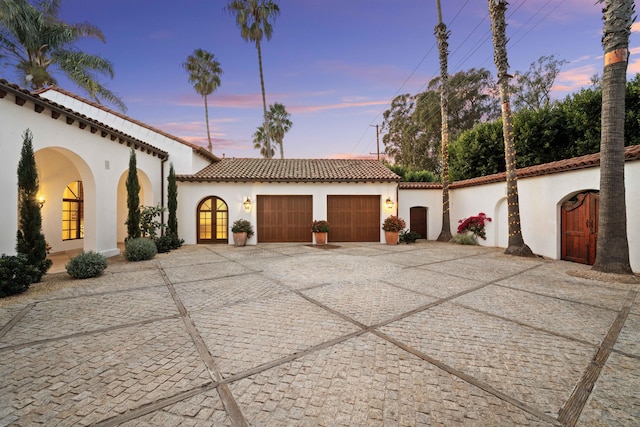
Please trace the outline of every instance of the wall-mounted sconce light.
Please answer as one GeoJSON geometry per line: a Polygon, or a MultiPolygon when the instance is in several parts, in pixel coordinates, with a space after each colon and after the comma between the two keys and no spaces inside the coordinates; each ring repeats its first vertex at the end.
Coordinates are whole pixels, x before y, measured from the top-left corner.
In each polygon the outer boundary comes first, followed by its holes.
{"type": "Polygon", "coordinates": [[[37,204],[38,202],[40,208],[42,208],[46,201],[44,197],[44,196],[40,195],[42,196],[38,196],[37,200],[37,204]]]}
{"type": "Polygon", "coordinates": [[[388,197],[387,198],[385,202],[386,206],[388,209],[392,209],[394,206],[394,202],[390,199],[392,198],[388,197]]]}
{"type": "Polygon", "coordinates": [[[247,213],[251,211],[251,207],[252,203],[250,198],[248,197],[247,196],[243,203],[243,206],[246,213],[247,211],[247,213]]]}

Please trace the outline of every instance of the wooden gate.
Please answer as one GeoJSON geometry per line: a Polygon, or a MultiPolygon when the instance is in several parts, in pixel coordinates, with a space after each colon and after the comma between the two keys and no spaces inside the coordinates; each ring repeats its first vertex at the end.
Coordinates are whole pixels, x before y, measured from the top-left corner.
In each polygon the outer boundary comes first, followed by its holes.
{"type": "Polygon", "coordinates": [[[420,238],[427,239],[427,207],[410,207],[410,225],[409,229],[413,232],[420,234],[420,238]]]}
{"type": "Polygon", "coordinates": [[[576,262],[591,265],[595,262],[597,236],[598,230],[599,196],[597,192],[586,192],[577,195],[563,204],[561,210],[561,221],[562,233],[561,246],[561,259],[576,262]]]}

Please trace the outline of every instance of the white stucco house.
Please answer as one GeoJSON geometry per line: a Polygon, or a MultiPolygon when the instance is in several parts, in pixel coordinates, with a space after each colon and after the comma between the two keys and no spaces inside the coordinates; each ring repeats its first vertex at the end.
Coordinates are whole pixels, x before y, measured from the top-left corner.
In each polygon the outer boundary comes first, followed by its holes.
{"type": "MultiPolygon", "coordinates": [[[[173,164],[178,180],[178,217],[180,237],[188,244],[231,244],[231,224],[238,219],[249,219],[256,232],[248,244],[272,242],[313,242],[310,227],[312,220],[327,219],[331,225],[329,242],[385,242],[380,223],[389,215],[397,214],[407,220],[408,227],[429,239],[436,239],[441,230],[442,210],[442,190],[438,183],[400,183],[400,178],[377,161],[328,159],[249,159],[219,158],[202,148],[54,86],[36,94],[0,79],[0,160],[1,194],[6,206],[0,219],[0,253],[15,254],[15,238],[18,225],[17,169],[24,130],[31,129],[40,185],[44,233],[53,253],[77,250],[92,250],[111,256],[119,253],[118,245],[126,236],[126,179],[131,148],[135,149],[142,204],[149,206],[166,205],[166,192],[169,164],[173,164]]],[[[591,263],[597,234],[592,224],[597,215],[597,194],[599,186],[599,158],[598,154],[519,170],[519,186],[522,226],[525,241],[535,253],[552,258],[591,263]],[[586,225],[577,230],[576,224],[584,222],[579,215],[588,215],[586,225]]],[[[487,239],[482,245],[506,247],[506,187],[503,174],[450,184],[452,233],[460,219],[483,212],[494,218],[487,228],[487,239]]],[[[628,231],[632,269],[640,272],[640,228],[632,213],[640,211],[640,146],[626,148],[626,175],[628,231]]]]}
{"type": "Polygon", "coordinates": [[[284,241],[312,243],[310,224],[315,219],[330,219],[333,223],[333,236],[344,241],[382,241],[381,221],[397,209],[397,184],[400,178],[376,161],[362,160],[300,159],[296,160],[220,159],[202,148],[58,88],[33,93],[0,79],[0,113],[3,123],[0,127],[0,147],[2,151],[2,197],[13,201],[3,215],[0,231],[0,253],[13,253],[18,222],[17,201],[17,169],[24,131],[31,129],[40,183],[39,197],[43,199],[43,232],[54,253],[81,249],[97,251],[109,256],[119,253],[118,245],[126,236],[126,179],[131,148],[135,148],[142,204],[149,206],[166,205],[166,180],[171,162],[179,178],[178,199],[179,234],[188,243],[231,243],[230,228],[235,219],[250,219],[257,233],[248,243],[284,241]]]}

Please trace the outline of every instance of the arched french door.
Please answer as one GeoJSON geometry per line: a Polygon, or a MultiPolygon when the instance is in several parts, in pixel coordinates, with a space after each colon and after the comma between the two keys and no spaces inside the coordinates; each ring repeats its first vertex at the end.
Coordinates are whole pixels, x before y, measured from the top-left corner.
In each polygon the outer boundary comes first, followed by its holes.
{"type": "Polygon", "coordinates": [[[197,243],[228,243],[228,206],[222,199],[214,196],[205,199],[198,205],[197,212],[197,243]]]}

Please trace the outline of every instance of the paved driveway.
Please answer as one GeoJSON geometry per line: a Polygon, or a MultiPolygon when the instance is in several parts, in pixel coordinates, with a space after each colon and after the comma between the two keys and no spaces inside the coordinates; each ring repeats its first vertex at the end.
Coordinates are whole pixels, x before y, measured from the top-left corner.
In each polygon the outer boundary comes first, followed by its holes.
{"type": "Polygon", "coordinates": [[[49,275],[54,291],[2,301],[0,309],[0,425],[78,425],[171,426],[252,425],[256,426],[323,425],[638,425],[640,411],[640,286],[600,282],[568,276],[565,271],[589,268],[566,262],[506,257],[497,249],[424,242],[410,245],[348,244],[325,250],[301,245],[277,244],[238,248],[225,246],[188,246],[146,262],[129,263],[113,259],[103,277],[64,283],[65,274],[49,275]]]}

